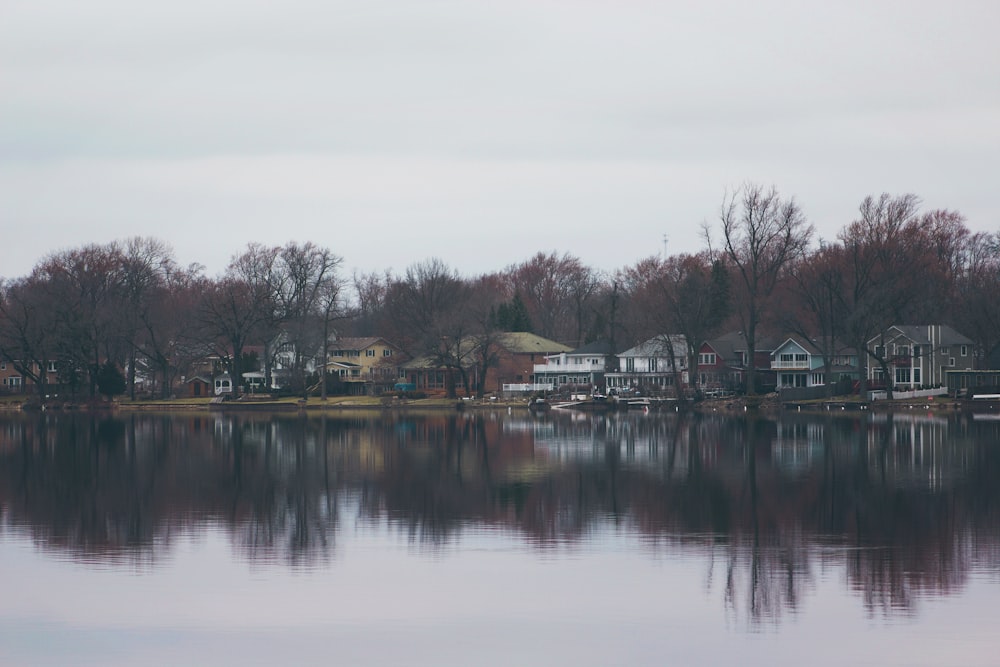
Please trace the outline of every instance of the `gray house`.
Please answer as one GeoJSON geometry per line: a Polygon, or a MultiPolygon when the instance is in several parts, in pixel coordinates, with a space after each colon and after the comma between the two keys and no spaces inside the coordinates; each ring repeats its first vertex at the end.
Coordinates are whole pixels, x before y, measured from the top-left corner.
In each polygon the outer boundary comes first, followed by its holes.
{"type": "Polygon", "coordinates": [[[867,342],[868,379],[879,384],[889,383],[900,389],[916,389],[923,387],[944,386],[947,380],[946,371],[972,370],[974,365],[973,341],[946,325],[933,325],[895,325],[867,342]],[[882,361],[886,362],[890,377],[884,377],[882,361]]]}

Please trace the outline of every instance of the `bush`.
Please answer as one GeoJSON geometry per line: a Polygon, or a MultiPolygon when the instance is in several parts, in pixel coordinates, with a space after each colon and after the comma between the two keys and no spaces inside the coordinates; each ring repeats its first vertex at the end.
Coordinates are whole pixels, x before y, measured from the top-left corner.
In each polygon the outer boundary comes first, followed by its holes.
{"type": "Polygon", "coordinates": [[[393,397],[401,399],[422,399],[427,398],[426,392],[417,390],[409,391],[390,390],[385,392],[381,396],[384,398],[389,397],[393,397]]]}
{"type": "Polygon", "coordinates": [[[127,386],[127,382],[124,375],[115,364],[107,361],[99,370],[96,378],[98,391],[109,399],[115,396],[125,393],[127,386]]]}

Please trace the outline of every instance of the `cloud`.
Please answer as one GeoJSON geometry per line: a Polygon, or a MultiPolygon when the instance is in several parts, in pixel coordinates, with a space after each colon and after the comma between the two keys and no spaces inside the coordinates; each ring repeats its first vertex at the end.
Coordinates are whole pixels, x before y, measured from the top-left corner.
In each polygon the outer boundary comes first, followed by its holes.
{"type": "MultiPolygon", "coordinates": [[[[749,180],[777,185],[784,194],[796,196],[828,236],[850,218],[863,195],[888,189],[918,193],[930,204],[962,210],[979,229],[996,224],[988,173],[1000,154],[998,62],[991,32],[1000,11],[993,3],[965,2],[947,8],[931,3],[672,3],[547,0],[542,2],[329,2],[294,0],[284,3],[203,0],[153,4],[106,0],[87,3],[41,0],[7,3],[0,26],[4,94],[0,108],[0,205],[10,225],[46,224],[62,234],[28,233],[0,255],[4,272],[24,272],[28,258],[50,251],[53,237],[66,244],[136,233],[165,235],[181,256],[218,267],[247,241],[270,239],[293,228],[298,238],[324,239],[329,225],[380,225],[380,257],[398,267],[405,254],[386,252],[399,239],[422,235],[449,241],[433,253],[465,267],[492,234],[519,238],[504,247],[505,262],[553,247],[610,268],[653,253],[667,232],[675,249],[695,250],[700,242],[689,227],[714,216],[725,189],[749,180]],[[605,238],[609,223],[628,235],[610,245],[605,238]]],[[[344,252],[346,263],[374,268],[367,245],[359,242],[344,252]]],[[[409,254],[426,251],[425,244],[408,244],[409,254]]]]}

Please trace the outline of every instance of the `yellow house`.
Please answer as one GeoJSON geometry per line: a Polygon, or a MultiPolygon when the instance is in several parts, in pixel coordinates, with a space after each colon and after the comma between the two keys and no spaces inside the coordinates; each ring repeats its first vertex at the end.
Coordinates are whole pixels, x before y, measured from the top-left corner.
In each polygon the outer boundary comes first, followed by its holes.
{"type": "Polygon", "coordinates": [[[358,338],[338,338],[330,343],[327,354],[327,372],[338,376],[343,383],[356,383],[357,387],[349,393],[376,393],[389,389],[397,380],[399,364],[403,361],[400,349],[380,337],[360,337],[358,338]]]}

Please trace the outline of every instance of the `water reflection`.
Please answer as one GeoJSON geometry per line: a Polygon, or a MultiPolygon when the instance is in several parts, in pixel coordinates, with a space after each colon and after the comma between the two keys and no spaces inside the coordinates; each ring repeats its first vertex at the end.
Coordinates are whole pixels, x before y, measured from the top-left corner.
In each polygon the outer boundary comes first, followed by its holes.
{"type": "Polygon", "coordinates": [[[224,530],[240,559],[298,567],[335,567],[338,538],[361,522],[389,525],[419,548],[439,549],[470,529],[501,531],[540,551],[579,545],[610,529],[626,534],[653,556],[695,557],[704,562],[708,589],[719,590],[730,615],[754,623],[773,623],[797,611],[816,585],[817,571],[840,567],[870,615],[910,614],[921,595],[947,595],[964,587],[973,569],[1000,570],[1000,447],[1000,421],[974,421],[960,415],[784,416],[778,420],[693,416],[553,414],[542,418],[498,413],[418,415],[374,412],[335,416],[194,414],[101,416],[69,414],[15,415],[0,421],[0,524],[4,532],[27,533],[40,548],[81,562],[149,568],[170,555],[174,540],[206,526],[224,530]]]}

